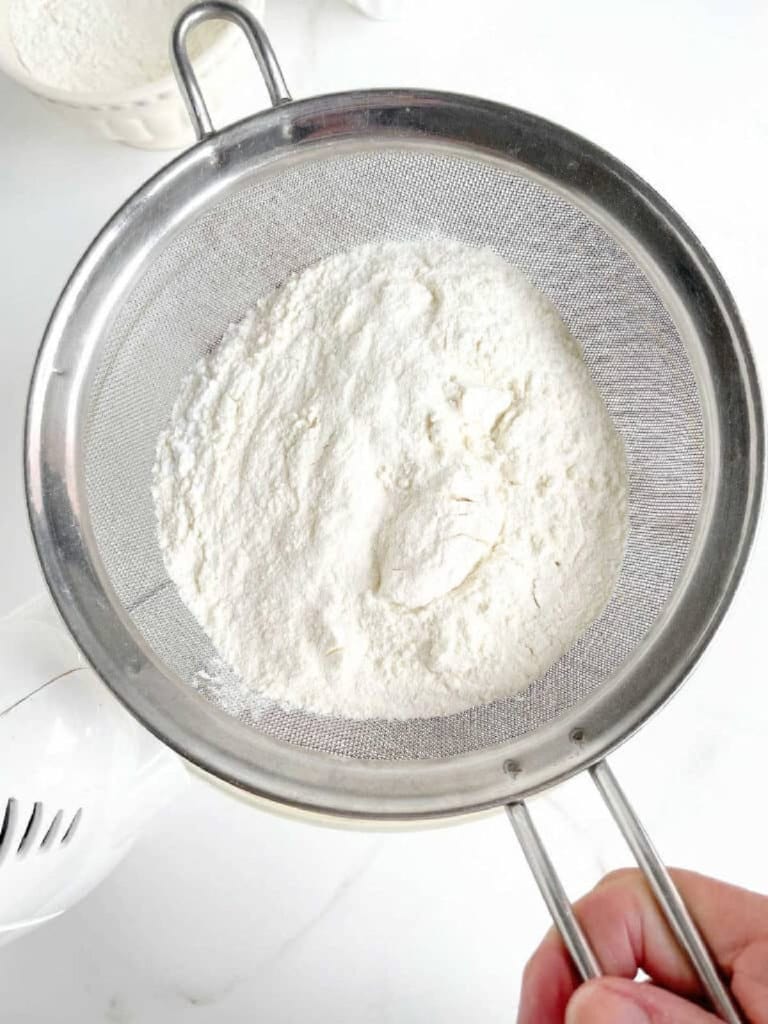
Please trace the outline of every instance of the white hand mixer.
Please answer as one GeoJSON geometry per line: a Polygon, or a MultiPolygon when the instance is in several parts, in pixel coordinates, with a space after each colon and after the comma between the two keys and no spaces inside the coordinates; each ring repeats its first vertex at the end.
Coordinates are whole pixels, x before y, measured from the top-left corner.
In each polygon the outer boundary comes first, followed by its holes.
{"type": "Polygon", "coordinates": [[[64,911],[93,888],[119,862],[156,812],[178,793],[187,776],[180,760],[133,720],[106,689],[80,654],[47,596],[40,596],[0,621],[0,677],[4,682],[0,699],[0,945],[64,911]]]}

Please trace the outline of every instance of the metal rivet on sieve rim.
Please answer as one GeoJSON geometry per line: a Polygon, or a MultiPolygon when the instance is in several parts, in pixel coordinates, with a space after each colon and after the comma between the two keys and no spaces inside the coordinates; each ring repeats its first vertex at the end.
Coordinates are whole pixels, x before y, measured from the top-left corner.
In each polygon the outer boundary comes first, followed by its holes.
{"type": "Polygon", "coordinates": [[[569,739],[574,743],[579,745],[583,743],[585,739],[585,734],[582,728],[578,727],[573,729],[569,735],[569,739]]]}
{"type": "Polygon", "coordinates": [[[522,769],[516,761],[510,759],[504,762],[503,768],[505,772],[515,778],[521,773],[522,769]]]}

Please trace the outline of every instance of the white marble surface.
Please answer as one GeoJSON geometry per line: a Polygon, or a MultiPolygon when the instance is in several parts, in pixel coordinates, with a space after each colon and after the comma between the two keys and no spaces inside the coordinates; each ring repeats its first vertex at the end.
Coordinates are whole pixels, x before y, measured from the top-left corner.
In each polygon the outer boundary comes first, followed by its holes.
{"type": "MultiPolygon", "coordinates": [[[[196,780],[107,882],[68,915],[0,951],[0,1018],[13,1024],[162,1024],[261,1022],[288,1024],[307,1019],[350,1022],[507,1021],[513,1019],[521,966],[547,920],[502,814],[435,830],[382,835],[326,830],[262,813],[196,780]]],[[[417,85],[471,92],[528,108],[580,131],[631,164],[676,206],[709,248],[735,293],[764,372],[768,363],[768,213],[764,182],[768,137],[763,50],[768,18],[759,0],[685,0],[626,5],[604,0],[432,4],[439,15],[394,25],[368,21],[338,1],[269,0],[268,25],[294,95],[368,85],[417,85]]],[[[768,705],[764,645],[768,565],[768,540],[763,530],[735,605],[694,677],[672,704],[614,758],[614,765],[668,860],[768,891],[768,861],[764,825],[768,705]]],[[[24,396],[37,342],[52,302],[79,252],[121,199],[165,158],[82,138],[4,78],[0,82],[0,529],[4,541],[0,577],[0,614],[39,589],[39,578],[23,508],[20,457],[24,396]]],[[[537,814],[572,893],[628,858],[586,780],[578,780],[537,804],[537,814]]]]}

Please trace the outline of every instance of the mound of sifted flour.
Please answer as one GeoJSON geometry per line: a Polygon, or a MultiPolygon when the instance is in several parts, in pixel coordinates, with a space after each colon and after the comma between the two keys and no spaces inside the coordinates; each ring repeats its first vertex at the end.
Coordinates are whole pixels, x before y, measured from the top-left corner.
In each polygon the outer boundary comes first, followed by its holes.
{"type": "Polygon", "coordinates": [[[182,385],[169,425],[159,438],[152,487],[164,560],[181,596],[223,657],[249,687],[283,704],[351,718],[403,718],[455,712],[521,690],[564,653],[607,603],[620,567],[627,527],[625,458],[622,445],[574,341],[548,301],[518,272],[495,254],[446,241],[374,244],[326,259],[289,280],[228,330],[213,354],[200,361],[182,385]]]}

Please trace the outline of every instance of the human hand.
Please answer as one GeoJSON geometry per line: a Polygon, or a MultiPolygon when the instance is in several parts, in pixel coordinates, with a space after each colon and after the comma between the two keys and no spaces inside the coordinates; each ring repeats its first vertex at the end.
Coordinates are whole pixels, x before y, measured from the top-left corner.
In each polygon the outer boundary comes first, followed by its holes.
{"type": "MultiPolygon", "coordinates": [[[[701,1008],[704,994],[692,968],[673,938],[640,871],[630,868],[610,874],[573,907],[607,977],[581,985],[559,936],[551,930],[532,957],[524,973],[518,1024],[716,1024],[719,1018],[701,1008]],[[639,984],[632,980],[640,968],[650,976],[652,982],[639,984]]],[[[672,875],[749,1024],[768,1024],[768,898],[691,872],[675,870],[672,875]]]]}

